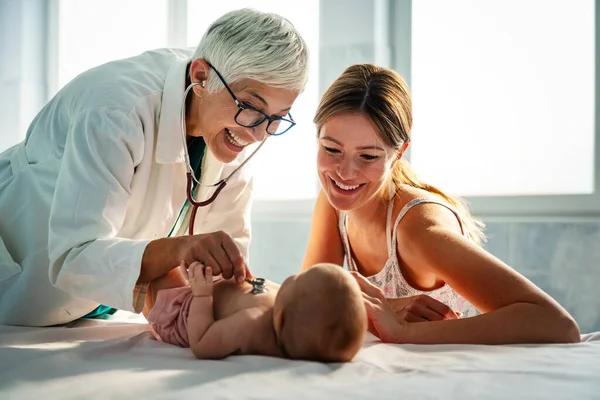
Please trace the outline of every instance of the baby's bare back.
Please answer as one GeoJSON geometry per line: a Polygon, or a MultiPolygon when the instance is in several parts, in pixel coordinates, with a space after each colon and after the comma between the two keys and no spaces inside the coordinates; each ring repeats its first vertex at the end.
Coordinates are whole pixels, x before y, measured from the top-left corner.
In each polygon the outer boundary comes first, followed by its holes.
{"type": "Polygon", "coordinates": [[[220,320],[231,316],[241,310],[251,308],[258,308],[266,310],[273,308],[276,295],[279,289],[279,285],[266,280],[266,293],[256,294],[252,294],[253,286],[246,282],[240,287],[232,280],[219,280],[214,283],[213,290],[213,298],[214,316],[215,320],[220,320]]]}

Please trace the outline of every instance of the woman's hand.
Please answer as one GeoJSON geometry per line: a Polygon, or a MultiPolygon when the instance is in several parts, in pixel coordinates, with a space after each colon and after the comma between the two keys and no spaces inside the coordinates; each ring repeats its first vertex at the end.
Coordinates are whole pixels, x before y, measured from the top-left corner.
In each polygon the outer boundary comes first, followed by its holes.
{"type": "Polygon", "coordinates": [[[380,289],[372,284],[365,278],[357,272],[350,272],[358,283],[363,294],[363,298],[369,321],[369,331],[385,343],[402,343],[402,337],[403,331],[407,323],[404,319],[399,318],[396,314],[380,289]]]}
{"type": "Polygon", "coordinates": [[[402,298],[388,298],[387,300],[397,317],[408,322],[416,322],[435,321],[456,319],[463,314],[455,312],[448,306],[429,296],[424,294],[402,298]]]}

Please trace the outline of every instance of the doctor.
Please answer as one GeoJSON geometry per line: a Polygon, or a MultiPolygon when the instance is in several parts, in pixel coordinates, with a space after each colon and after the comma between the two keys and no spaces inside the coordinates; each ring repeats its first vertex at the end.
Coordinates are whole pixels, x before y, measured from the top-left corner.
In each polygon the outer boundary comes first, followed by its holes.
{"type": "Polygon", "coordinates": [[[279,134],[294,126],[289,110],[307,81],[308,57],[306,44],[291,23],[279,16],[246,9],[228,13],[213,23],[194,51],[171,49],[151,51],[132,58],[111,62],[84,72],[67,85],[45,106],[30,125],[25,141],[0,154],[0,324],[46,326],[70,322],[83,316],[100,314],[105,306],[141,313],[148,283],[174,269],[181,261],[206,263],[227,278],[245,279],[250,233],[249,219],[253,182],[245,165],[231,178],[212,204],[196,210],[194,235],[186,235],[192,209],[186,199],[186,148],[189,154],[190,165],[200,184],[194,184],[194,199],[209,199],[216,189],[210,186],[229,176],[250,154],[248,146],[264,140],[269,134],[279,134]]]}

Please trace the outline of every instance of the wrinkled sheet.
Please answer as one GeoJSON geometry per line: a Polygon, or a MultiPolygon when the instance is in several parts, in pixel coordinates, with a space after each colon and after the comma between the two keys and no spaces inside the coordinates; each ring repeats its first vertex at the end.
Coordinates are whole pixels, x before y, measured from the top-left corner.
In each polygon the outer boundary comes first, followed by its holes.
{"type": "Polygon", "coordinates": [[[136,399],[140,398],[181,399],[237,399],[241,398],[274,399],[333,399],[337,398],[452,399],[600,399],[600,332],[582,336],[584,343],[570,345],[483,346],[467,345],[396,345],[382,344],[372,336],[368,336],[363,348],[351,364],[327,364],[293,361],[257,356],[238,356],[219,361],[195,360],[190,350],[155,341],[144,318],[119,312],[110,321],[81,321],[67,326],[48,328],[33,328],[0,326],[0,399],[136,399]]]}

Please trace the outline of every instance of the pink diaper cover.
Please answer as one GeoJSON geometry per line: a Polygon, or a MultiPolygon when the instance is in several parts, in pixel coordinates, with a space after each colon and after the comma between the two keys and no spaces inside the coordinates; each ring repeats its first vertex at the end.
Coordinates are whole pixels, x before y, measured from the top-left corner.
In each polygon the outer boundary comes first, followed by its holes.
{"type": "Polygon", "coordinates": [[[182,347],[189,347],[187,328],[187,320],[193,296],[192,291],[190,287],[181,287],[177,288],[159,290],[157,296],[155,304],[148,317],[148,321],[153,329],[158,335],[162,341],[182,347]]]}

